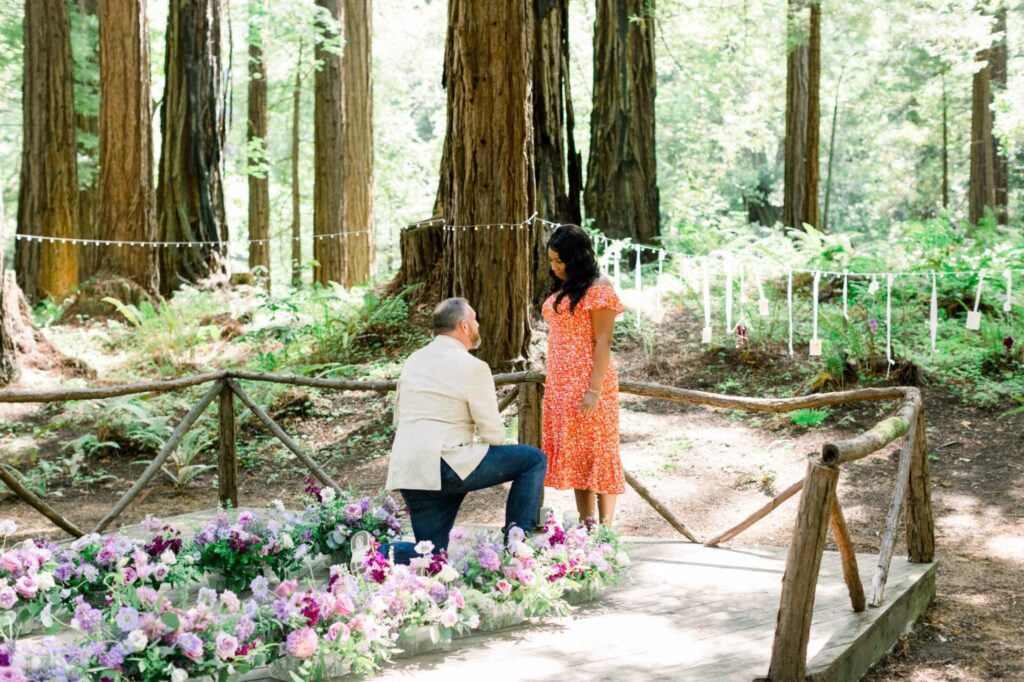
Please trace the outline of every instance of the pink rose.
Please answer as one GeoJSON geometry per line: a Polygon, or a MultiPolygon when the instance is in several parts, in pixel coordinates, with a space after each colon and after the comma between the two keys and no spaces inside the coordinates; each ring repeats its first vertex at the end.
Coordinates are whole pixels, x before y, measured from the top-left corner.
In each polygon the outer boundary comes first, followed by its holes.
{"type": "Polygon", "coordinates": [[[289,634],[286,641],[286,650],[290,656],[301,659],[308,658],[316,653],[318,645],[318,637],[316,633],[312,628],[304,627],[289,634]]]}
{"type": "Polygon", "coordinates": [[[21,568],[21,562],[14,552],[5,552],[0,559],[0,566],[8,572],[18,572],[21,568]]]}
{"type": "Polygon", "coordinates": [[[441,624],[446,627],[453,627],[458,621],[458,616],[456,610],[453,608],[447,608],[442,613],[439,620],[441,624]]]}
{"type": "Polygon", "coordinates": [[[282,598],[288,598],[297,588],[297,581],[293,580],[284,580],[279,584],[275,590],[275,593],[282,598]]]}
{"type": "Polygon", "coordinates": [[[222,660],[225,660],[234,656],[238,647],[238,640],[233,636],[225,632],[219,632],[215,638],[216,650],[216,656],[222,660]]]}
{"type": "Polygon", "coordinates": [[[458,588],[452,588],[449,594],[449,599],[452,600],[456,607],[456,608],[460,609],[464,608],[465,604],[464,598],[461,592],[458,588]]]}
{"type": "Polygon", "coordinates": [[[355,605],[350,595],[346,594],[336,595],[336,598],[334,608],[335,612],[339,615],[347,615],[351,613],[355,610],[355,605]]]}
{"type": "Polygon", "coordinates": [[[27,599],[30,599],[34,597],[38,591],[38,584],[34,578],[28,575],[24,575],[15,582],[15,588],[19,595],[27,599]]]}
{"type": "Polygon", "coordinates": [[[337,641],[339,644],[343,644],[348,641],[350,634],[349,629],[345,623],[337,621],[330,626],[325,636],[328,641],[333,642],[337,641]]]}
{"type": "Polygon", "coordinates": [[[13,607],[17,603],[18,599],[17,595],[14,589],[8,586],[0,588],[0,608],[7,610],[13,607]]]}
{"type": "Polygon", "coordinates": [[[502,579],[497,582],[496,586],[499,592],[504,596],[508,596],[511,592],[513,587],[511,583],[504,579],[502,579]]]}

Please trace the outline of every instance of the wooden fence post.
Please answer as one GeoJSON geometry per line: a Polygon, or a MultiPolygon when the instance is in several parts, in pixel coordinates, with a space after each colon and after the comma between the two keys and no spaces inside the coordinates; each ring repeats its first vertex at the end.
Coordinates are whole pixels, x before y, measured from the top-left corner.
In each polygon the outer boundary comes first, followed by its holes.
{"type": "Polygon", "coordinates": [[[787,559],[778,614],[768,678],[777,681],[803,680],[805,676],[807,653],[816,586],[838,478],[838,468],[813,457],[809,462],[799,509],[787,559]]]}
{"type": "Polygon", "coordinates": [[[542,411],[544,384],[529,382],[523,382],[518,387],[518,443],[526,445],[530,445],[540,448],[542,440],[542,423],[543,415],[542,411]]]}
{"type": "Polygon", "coordinates": [[[933,561],[935,548],[934,525],[931,505],[930,462],[928,455],[923,405],[919,412],[916,424],[911,426],[915,429],[914,449],[911,455],[906,528],[909,560],[914,563],[924,563],[933,561]]]}
{"type": "Polygon", "coordinates": [[[221,506],[225,507],[229,505],[233,508],[238,508],[238,471],[234,406],[234,394],[227,382],[223,382],[220,390],[218,407],[219,411],[219,442],[218,471],[219,499],[221,506]]]}

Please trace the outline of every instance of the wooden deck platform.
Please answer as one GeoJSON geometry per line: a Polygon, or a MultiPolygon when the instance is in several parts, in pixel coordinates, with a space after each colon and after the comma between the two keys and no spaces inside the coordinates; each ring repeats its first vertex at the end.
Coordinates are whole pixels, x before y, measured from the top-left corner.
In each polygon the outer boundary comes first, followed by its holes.
{"type": "MultiPolygon", "coordinates": [[[[397,662],[372,680],[448,681],[455,679],[536,680],[753,680],[767,673],[785,563],[784,549],[713,549],[684,542],[638,538],[633,540],[631,579],[565,618],[550,619],[542,625],[515,628],[456,640],[449,649],[397,662]]],[[[899,635],[918,618],[934,597],[937,564],[911,564],[901,557],[893,559],[884,605],[859,614],[852,612],[837,553],[825,552],[818,585],[808,659],[808,678],[816,680],[856,680],[894,645],[899,635]]],[[[862,576],[871,576],[877,556],[858,556],[862,576]]]]}

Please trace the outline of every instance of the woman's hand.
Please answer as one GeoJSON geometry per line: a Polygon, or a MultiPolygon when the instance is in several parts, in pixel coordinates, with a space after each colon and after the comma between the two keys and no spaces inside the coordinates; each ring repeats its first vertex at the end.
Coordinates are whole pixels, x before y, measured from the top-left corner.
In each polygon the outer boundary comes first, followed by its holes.
{"type": "Polygon", "coordinates": [[[599,401],[599,395],[589,390],[584,396],[580,408],[581,413],[587,414],[596,411],[599,401]]]}

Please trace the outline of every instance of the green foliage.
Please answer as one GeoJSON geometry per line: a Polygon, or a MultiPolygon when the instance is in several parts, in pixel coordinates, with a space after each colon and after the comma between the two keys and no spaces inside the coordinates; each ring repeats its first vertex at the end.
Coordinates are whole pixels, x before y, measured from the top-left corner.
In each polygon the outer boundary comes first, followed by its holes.
{"type": "Polygon", "coordinates": [[[161,471],[170,479],[177,493],[182,493],[191,481],[208,470],[215,469],[215,465],[197,463],[197,458],[214,444],[215,438],[208,430],[197,424],[184,436],[178,446],[168,459],[168,463],[162,466],[161,471]]]}
{"type": "Polygon", "coordinates": [[[219,325],[210,322],[213,316],[225,308],[224,303],[208,293],[185,287],[170,301],[160,298],[156,306],[145,299],[137,305],[127,304],[110,297],[102,299],[117,310],[134,330],[132,345],[140,355],[150,360],[160,369],[169,372],[187,368],[194,363],[197,348],[203,343],[218,338],[220,331],[219,325]]]}
{"type": "Polygon", "coordinates": [[[813,428],[821,425],[829,415],[831,411],[825,408],[819,409],[802,409],[790,413],[790,419],[792,424],[806,428],[813,428]]]}

